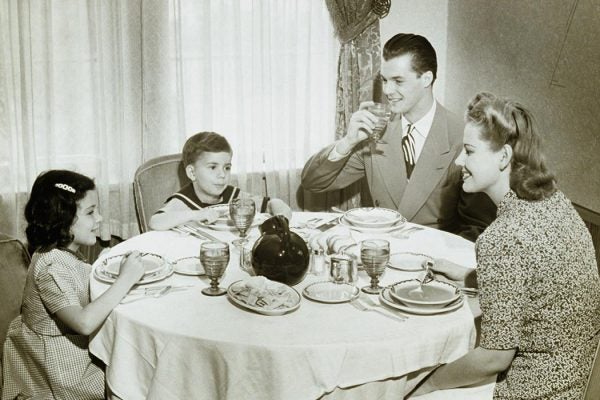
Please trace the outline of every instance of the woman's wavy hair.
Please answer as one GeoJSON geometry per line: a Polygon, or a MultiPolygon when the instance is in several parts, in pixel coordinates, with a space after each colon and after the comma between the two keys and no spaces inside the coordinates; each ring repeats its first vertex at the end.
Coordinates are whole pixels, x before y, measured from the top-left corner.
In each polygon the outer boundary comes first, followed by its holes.
{"type": "Polygon", "coordinates": [[[548,197],[556,191],[555,176],[548,171],[541,149],[541,140],[531,112],[519,103],[506,99],[499,98],[493,94],[485,92],[480,92],[468,103],[465,119],[467,123],[472,123],[479,127],[482,139],[488,141],[495,152],[507,144],[512,147],[513,153],[511,163],[510,186],[519,198],[530,200],[540,200],[548,197]]]}
{"type": "Polygon", "coordinates": [[[36,179],[33,185],[30,196],[25,208],[25,217],[27,221],[26,234],[30,249],[45,251],[56,247],[65,249],[73,240],[71,229],[76,217],[78,202],[83,199],[88,191],[95,189],[95,185],[92,179],[78,173],[66,170],[50,170],[40,174],[36,179]]]}

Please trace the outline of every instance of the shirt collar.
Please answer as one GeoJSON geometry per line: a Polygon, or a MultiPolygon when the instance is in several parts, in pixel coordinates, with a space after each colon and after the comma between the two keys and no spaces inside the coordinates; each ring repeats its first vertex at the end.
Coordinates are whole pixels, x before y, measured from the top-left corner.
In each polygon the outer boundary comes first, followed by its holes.
{"type": "MultiPolygon", "coordinates": [[[[434,100],[432,106],[428,112],[419,120],[413,123],[414,128],[412,132],[415,133],[415,132],[424,138],[427,138],[432,125],[436,110],[437,106],[437,102],[434,100]]],[[[402,123],[403,131],[405,131],[405,127],[410,123],[403,115],[401,119],[402,123]]]]}

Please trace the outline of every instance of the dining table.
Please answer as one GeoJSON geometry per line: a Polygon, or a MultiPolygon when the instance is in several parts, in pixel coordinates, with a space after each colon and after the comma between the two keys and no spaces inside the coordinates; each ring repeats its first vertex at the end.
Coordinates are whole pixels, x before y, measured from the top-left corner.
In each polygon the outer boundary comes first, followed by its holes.
{"type": "MultiPolygon", "coordinates": [[[[331,303],[311,300],[302,293],[311,284],[328,281],[328,257],[324,256],[320,266],[313,259],[304,279],[292,287],[300,296],[299,308],[281,315],[267,315],[242,307],[229,296],[206,296],[200,292],[211,282],[205,275],[170,272],[157,281],[138,285],[110,314],[102,326],[90,339],[89,351],[105,363],[107,384],[115,395],[123,399],[226,399],[401,399],[435,366],[457,359],[474,347],[476,334],[474,320],[476,302],[470,297],[449,312],[417,314],[387,306],[378,295],[360,294],[356,300],[331,303]],[[166,286],[179,289],[160,295],[144,296],[145,288],[161,288],[166,286]]],[[[389,240],[391,253],[423,254],[435,259],[443,258],[464,266],[476,268],[474,243],[450,233],[406,222],[398,229],[363,229],[340,223],[339,214],[318,212],[294,212],[289,227],[309,242],[316,235],[339,235],[350,238],[358,244],[364,239],[381,238],[389,240]],[[326,231],[314,221],[330,222],[326,231]]],[[[90,285],[91,299],[99,297],[111,284],[105,279],[100,279],[96,270],[113,257],[135,250],[160,256],[171,266],[180,260],[198,256],[201,244],[209,239],[181,231],[148,231],[126,240],[104,253],[94,262],[90,285]]],[[[225,288],[236,282],[250,279],[251,273],[239,267],[240,250],[230,244],[230,261],[218,285],[225,288]]],[[[401,281],[422,278],[424,271],[389,265],[380,279],[380,284],[385,287],[401,281]]],[[[211,229],[207,227],[203,231],[215,239],[229,243],[240,235],[236,229],[211,229]]],[[[355,286],[367,286],[371,278],[359,267],[355,286]]],[[[250,229],[249,238],[255,238],[261,234],[255,225],[250,229]]]]}

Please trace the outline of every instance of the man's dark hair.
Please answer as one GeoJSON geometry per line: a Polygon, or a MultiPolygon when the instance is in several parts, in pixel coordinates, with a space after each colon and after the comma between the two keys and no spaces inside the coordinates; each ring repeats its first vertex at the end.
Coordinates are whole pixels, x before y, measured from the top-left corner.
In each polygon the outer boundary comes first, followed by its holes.
{"type": "Polygon", "coordinates": [[[429,41],[424,37],[419,35],[406,33],[399,33],[394,36],[385,43],[383,50],[383,59],[387,61],[405,54],[412,54],[412,69],[420,76],[427,71],[431,71],[433,75],[432,83],[435,82],[437,74],[437,59],[435,50],[429,41]]]}

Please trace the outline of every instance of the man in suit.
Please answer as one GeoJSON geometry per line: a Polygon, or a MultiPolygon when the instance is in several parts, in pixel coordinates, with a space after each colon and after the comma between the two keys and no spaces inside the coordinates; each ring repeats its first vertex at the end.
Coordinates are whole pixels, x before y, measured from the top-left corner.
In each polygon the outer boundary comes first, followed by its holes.
{"type": "Polygon", "coordinates": [[[368,110],[373,102],[364,102],[351,117],[346,136],[321,150],[307,161],[302,174],[302,186],[309,191],[322,192],[343,188],[366,176],[373,202],[376,206],[395,209],[412,222],[453,232],[473,241],[496,216],[496,207],[485,194],[468,194],[462,191],[461,170],[453,162],[462,150],[463,123],[460,118],[452,114],[434,99],[433,90],[437,69],[436,53],[427,39],[418,35],[401,33],[394,36],[384,45],[381,72],[383,91],[389,102],[392,115],[380,141],[367,140],[379,118],[368,110]]]}

